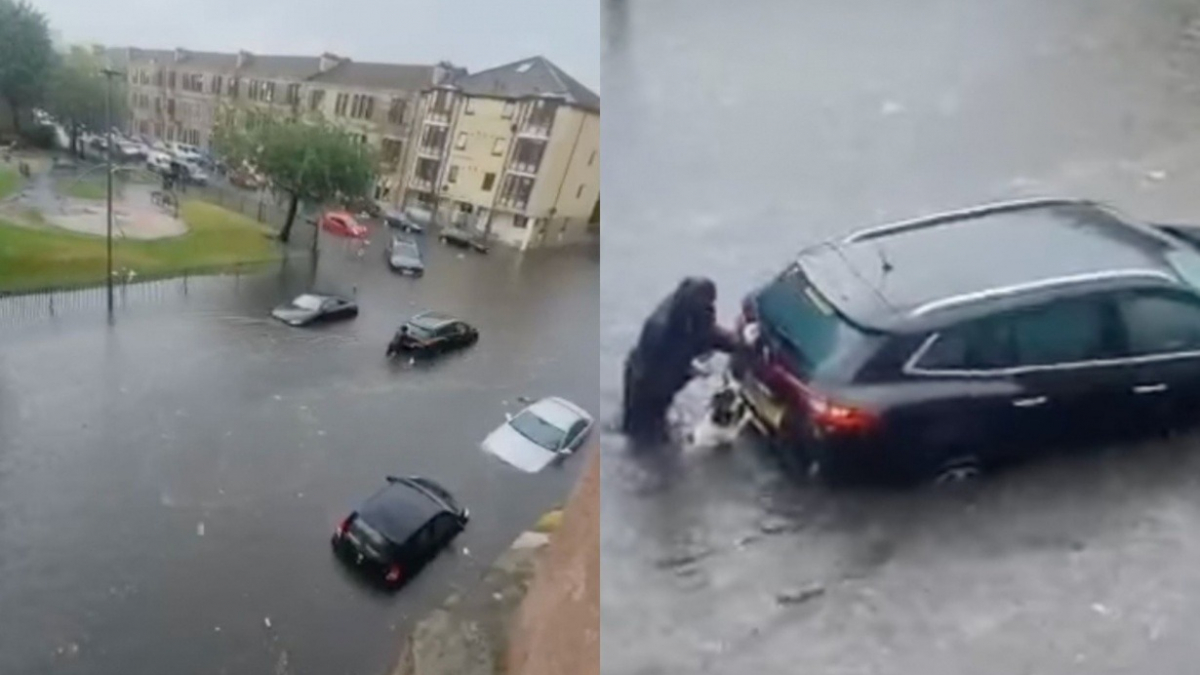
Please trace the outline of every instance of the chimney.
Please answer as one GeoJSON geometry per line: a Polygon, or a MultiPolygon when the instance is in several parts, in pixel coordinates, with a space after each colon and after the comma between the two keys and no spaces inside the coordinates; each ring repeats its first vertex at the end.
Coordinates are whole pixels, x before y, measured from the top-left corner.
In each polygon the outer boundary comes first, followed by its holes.
{"type": "Polygon", "coordinates": [[[179,63],[185,60],[187,56],[187,52],[182,48],[177,47],[174,51],[174,62],[179,63]]]}
{"type": "Polygon", "coordinates": [[[457,68],[449,61],[440,61],[434,67],[432,75],[432,85],[437,86],[444,84],[452,84],[454,79],[458,76],[467,74],[465,70],[457,68]]]}
{"type": "Polygon", "coordinates": [[[236,62],[236,68],[241,69],[247,66],[254,56],[250,52],[243,50],[238,50],[236,62]]]}
{"type": "Polygon", "coordinates": [[[326,51],[319,58],[318,70],[321,74],[327,72],[341,63],[344,59],[326,51]]]}

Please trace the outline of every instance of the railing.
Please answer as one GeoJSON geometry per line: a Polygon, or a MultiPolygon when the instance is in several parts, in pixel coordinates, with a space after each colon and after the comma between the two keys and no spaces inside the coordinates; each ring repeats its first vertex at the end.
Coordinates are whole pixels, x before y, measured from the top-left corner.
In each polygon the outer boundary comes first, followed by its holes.
{"type": "Polygon", "coordinates": [[[417,152],[419,156],[424,156],[438,158],[441,156],[443,151],[441,147],[437,146],[431,146],[419,145],[417,152]]]}
{"type": "Polygon", "coordinates": [[[513,173],[535,176],[539,167],[538,164],[527,162],[520,162],[514,161],[509,164],[508,170],[513,173]]]}
{"type": "Polygon", "coordinates": [[[433,191],[433,181],[419,178],[414,176],[409,183],[412,189],[423,191],[433,191]]]}
{"type": "Polygon", "coordinates": [[[450,115],[449,111],[430,110],[425,119],[429,122],[437,124],[448,124],[450,119],[450,115]]]}
{"type": "Polygon", "coordinates": [[[522,200],[518,198],[506,198],[502,197],[497,200],[497,205],[516,210],[524,210],[528,204],[528,199],[522,200]]]}
{"type": "Polygon", "coordinates": [[[543,139],[548,139],[550,136],[551,126],[548,124],[535,124],[527,123],[519,129],[518,136],[525,137],[543,139]]]}

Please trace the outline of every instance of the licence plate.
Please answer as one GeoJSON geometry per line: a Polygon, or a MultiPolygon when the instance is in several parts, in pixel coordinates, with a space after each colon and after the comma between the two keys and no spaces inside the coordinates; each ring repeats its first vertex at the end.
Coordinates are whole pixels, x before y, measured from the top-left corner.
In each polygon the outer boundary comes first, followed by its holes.
{"type": "Polygon", "coordinates": [[[747,385],[743,389],[750,405],[755,411],[763,423],[769,427],[771,431],[779,431],[784,412],[783,406],[777,402],[763,384],[753,377],[747,377],[747,385]]]}

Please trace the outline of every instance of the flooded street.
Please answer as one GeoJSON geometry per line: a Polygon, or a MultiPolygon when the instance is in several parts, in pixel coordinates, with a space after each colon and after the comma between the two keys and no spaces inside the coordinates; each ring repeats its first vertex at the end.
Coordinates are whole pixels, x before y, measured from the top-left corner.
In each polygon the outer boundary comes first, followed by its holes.
{"type": "Polygon", "coordinates": [[[132,287],[119,295],[115,327],[105,324],[102,291],[58,299],[52,318],[47,297],[0,299],[0,639],[0,671],[7,674],[240,673],[376,675],[387,671],[412,623],[453,591],[470,586],[518,533],[567,494],[582,461],[527,477],[482,454],[477,443],[527,396],[562,395],[596,412],[598,260],[594,252],[460,254],[432,240],[426,247],[428,273],[420,280],[398,277],[385,268],[380,233],[361,260],[338,241],[325,241],[316,290],[356,293],[362,310],[357,320],[310,329],[293,329],[268,319],[270,308],[309,286],[309,261],[293,260],[284,272],[132,287]],[[379,595],[346,574],[330,553],[329,537],[336,523],[391,474],[423,474],[444,483],[472,513],[472,523],[457,543],[396,596],[379,595]],[[402,319],[426,308],[458,314],[480,328],[481,341],[470,350],[424,364],[384,360],[385,345],[402,319]]]}
{"type": "MultiPolygon", "coordinates": [[[[605,0],[603,69],[606,103],[604,180],[609,194],[603,247],[601,338],[602,411],[610,420],[618,408],[620,364],[644,317],[684,274],[706,274],[718,282],[721,321],[730,323],[741,295],[779,271],[804,244],[863,226],[1015,196],[1056,194],[1100,199],[1144,219],[1200,222],[1200,6],[1187,2],[1035,2],[805,3],[771,0],[740,6],[714,0],[605,0]]],[[[960,492],[840,492],[788,482],[752,438],[728,454],[694,452],[652,462],[633,459],[614,434],[604,438],[602,565],[603,672],[618,675],[785,673],[1192,673],[1192,627],[1200,617],[1195,560],[1200,548],[1200,439],[1189,437],[1060,457],[1012,471],[960,492]]],[[[700,385],[685,393],[684,410],[699,411],[700,385]]]]}

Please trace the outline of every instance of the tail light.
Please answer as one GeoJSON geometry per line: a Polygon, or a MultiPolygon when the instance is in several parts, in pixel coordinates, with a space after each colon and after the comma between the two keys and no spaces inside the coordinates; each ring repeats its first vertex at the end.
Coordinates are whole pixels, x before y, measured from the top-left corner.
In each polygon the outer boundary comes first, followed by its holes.
{"type": "Polygon", "coordinates": [[[878,416],[870,410],[837,402],[823,396],[810,392],[807,399],[811,422],[821,431],[832,434],[850,434],[868,432],[875,428],[879,422],[878,416]]]}
{"type": "Polygon", "coordinates": [[[401,579],[403,572],[402,568],[399,565],[393,564],[388,569],[385,576],[385,580],[390,583],[395,583],[401,579]]]}
{"type": "Polygon", "coordinates": [[[336,530],[336,534],[339,538],[345,536],[349,528],[354,516],[352,515],[345,518],[339,525],[336,530]]]}

